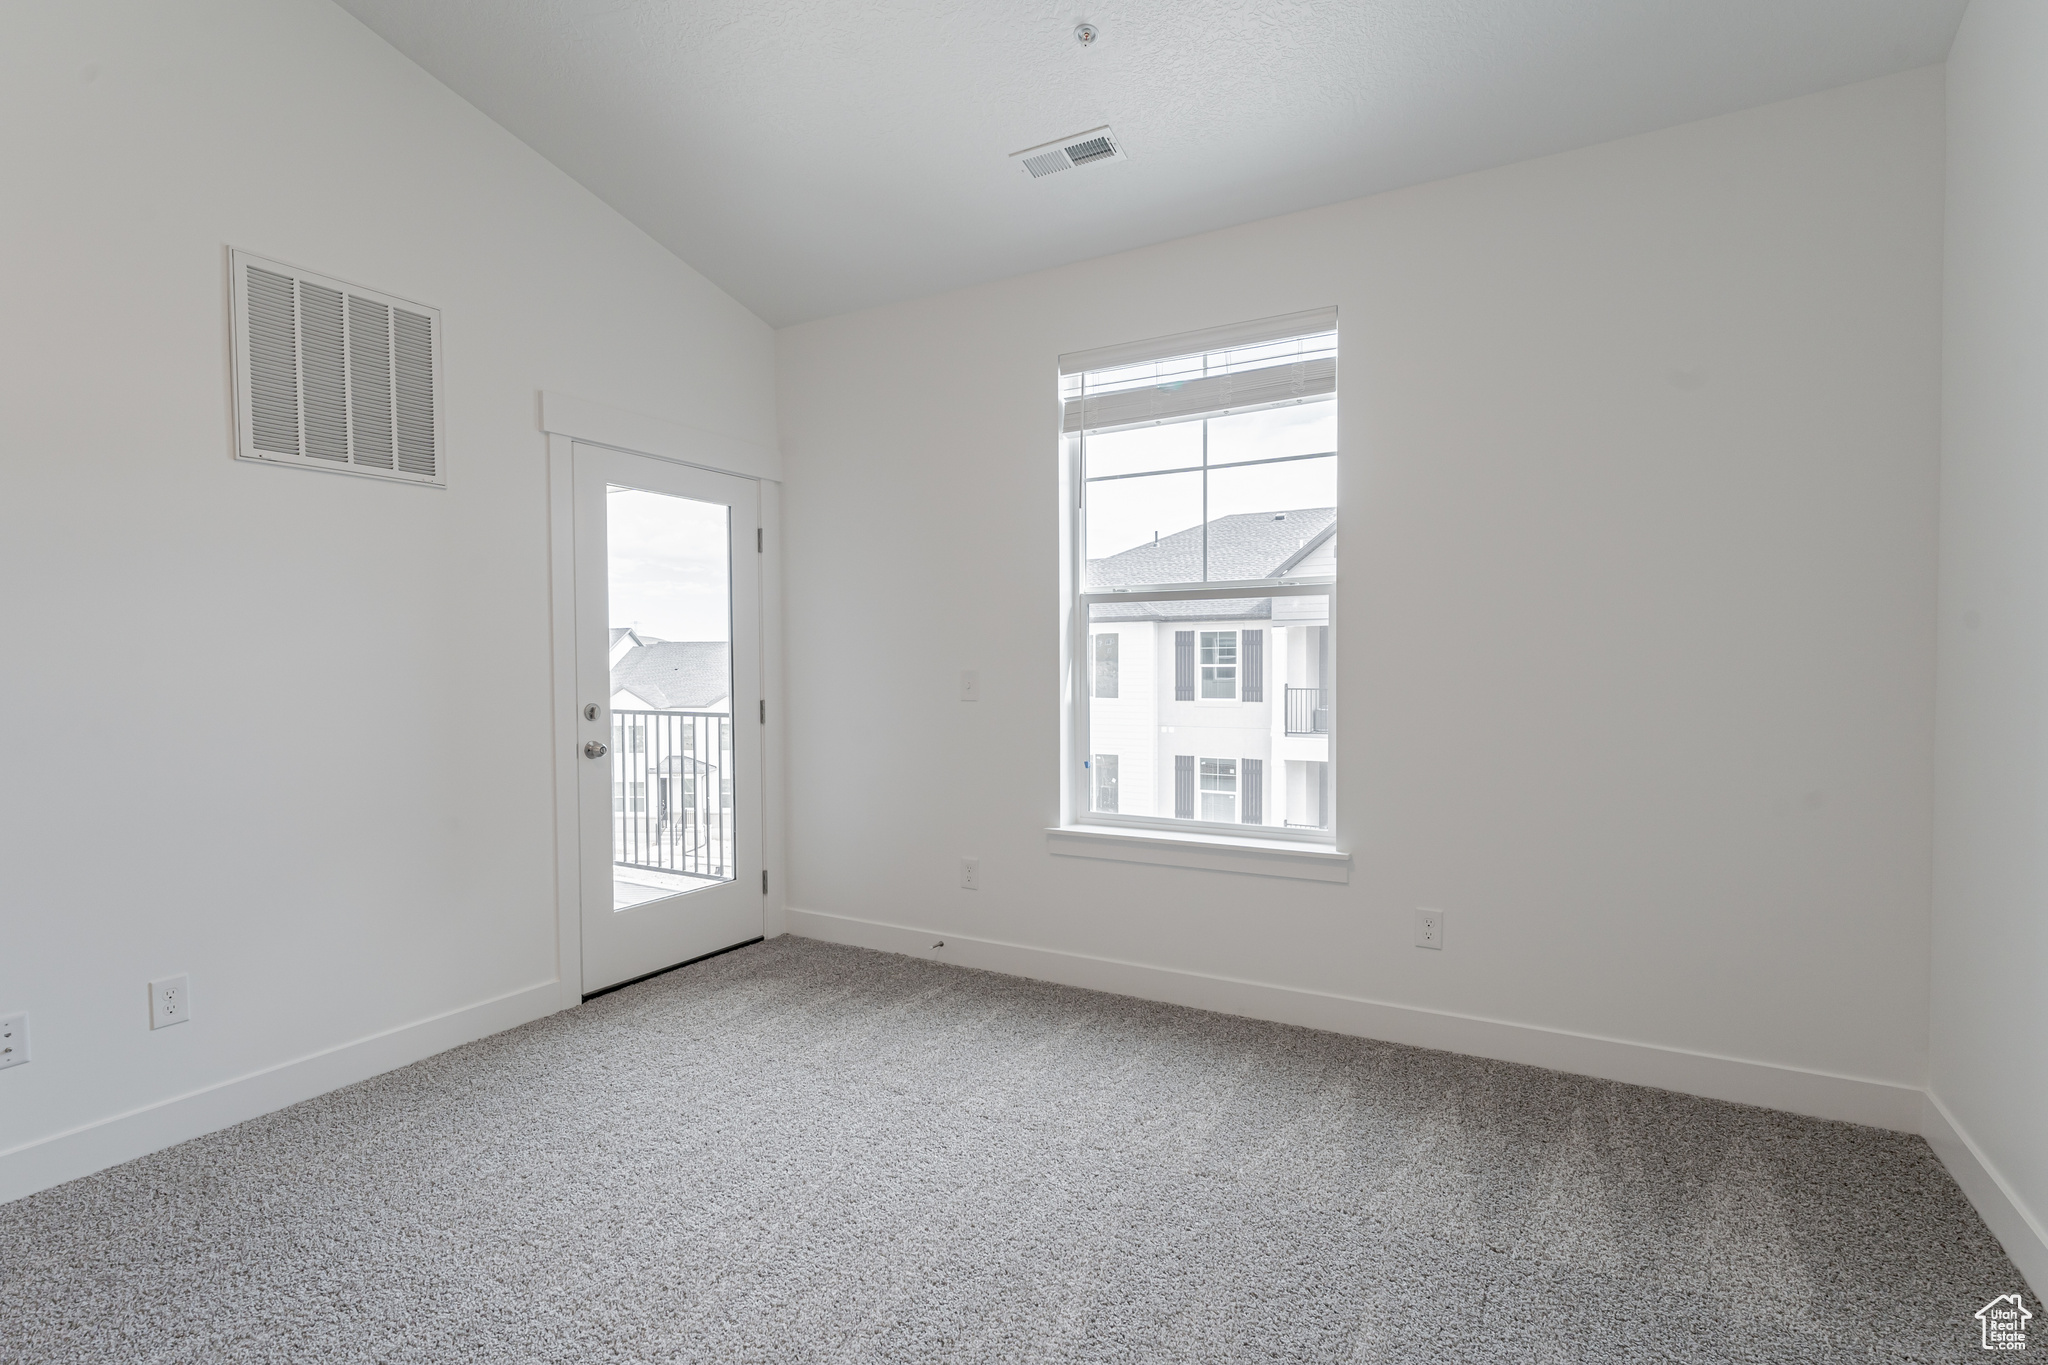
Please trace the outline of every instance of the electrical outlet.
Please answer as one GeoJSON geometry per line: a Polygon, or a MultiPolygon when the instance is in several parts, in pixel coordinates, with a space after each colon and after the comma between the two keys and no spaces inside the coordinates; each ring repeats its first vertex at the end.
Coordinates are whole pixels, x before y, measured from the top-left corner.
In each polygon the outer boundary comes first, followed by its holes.
{"type": "Polygon", "coordinates": [[[979,698],[979,676],[977,670],[965,670],[960,674],[961,698],[962,702],[977,702],[979,698]]]}
{"type": "Polygon", "coordinates": [[[0,1069],[27,1063],[30,1059],[28,1025],[28,1016],[25,1012],[0,1017],[0,1069]]]}
{"type": "Polygon", "coordinates": [[[960,863],[960,884],[963,889],[978,890],[979,884],[979,859],[975,856],[962,856],[960,863]]]}
{"type": "Polygon", "coordinates": [[[1441,911],[1419,908],[1415,912],[1414,926],[1415,946],[1422,948],[1441,950],[1444,944],[1445,916],[1441,911]]]}
{"type": "Polygon", "coordinates": [[[151,1029],[158,1029],[186,1022],[190,1013],[188,978],[183,975],[155,980],[150,983],[151,1029]]]}

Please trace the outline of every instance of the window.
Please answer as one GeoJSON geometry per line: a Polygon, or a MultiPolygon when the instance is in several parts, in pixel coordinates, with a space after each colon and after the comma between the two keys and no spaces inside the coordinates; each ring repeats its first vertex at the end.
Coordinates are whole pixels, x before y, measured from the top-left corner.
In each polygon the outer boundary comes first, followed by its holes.
{"type": "Polygon", "coordinates": [[[1094,809],[1099,812],[1118,813],[1118,754],[1096,754],[1093,761],[1094,785],[1094,809]]]}
{"type": "Polygon", "coordinates": [[[1201,695],[1203,699],[1235,699],[1237,694],[1237,633],[1233,631],[1205,631],[1200,633],[1201,695]]]}
{"type": "Polygon", "coordinates": [[[1102,633],[1092,636],[1093,684],[1095,697],[1113,699],[1118,697],[1119,636],[1115,633],[1102,633]]]}
{"type": "Polygon", "coordinates": [[[1206,821],[1230,823],[1236,821],[1237,785],[1237,761],[1232,759],[1201,758],[1200,763],[1200,818],[1206,821]]]}
{"type": "Polygon", "coordinates": [[[1329,837],[1330,599],[1337,575],[1337,335],[1334,309],[1062,357],[1060,382],[1071,513],[1072,735],[1067,807],[1079,819],[1131,826],[1189,825],[1296,840],[1329,837]]]}

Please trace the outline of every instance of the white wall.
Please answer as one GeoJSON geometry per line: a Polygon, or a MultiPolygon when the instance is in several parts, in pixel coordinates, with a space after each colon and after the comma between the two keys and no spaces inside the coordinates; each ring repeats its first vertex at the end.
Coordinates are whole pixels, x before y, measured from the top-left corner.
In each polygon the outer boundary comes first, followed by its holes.
{"type": "Polygon", "coordinates": [[[1995,1187],[1970,1192],[2036,1287],[2048,1291],[2048,960],[2048,643],[2048,175],[2048,9],[2032,0],[1973,0],[1950,58],[1942,521],[1937,880],[1932,933],[1931,1090],[1995,1187]]]}
{"type": "Polygon", "coordinates": [[[356,1074],[553,1007],[556,978],[545,455],[535,398],[544,386],[765,443],[774,438],[770,329],[343,13],[321,0],[76,1],[0,7],[0,415],[0,651],[0,1010],[32,1011],[35,1061],[0,1074],[0,1198],[356,1074]],[[450,488],[444,492],[232,461],[223,249],[230,243],[443,308],[450,488]],[[191,975],[192,1022],[154,1035],[147,1027],[145,981],[180,971],[191,975]],[[308,1070],[266,1070],[393,1029],[468,1010],[308,1070]],[[258,1072],[255,1089],[206,1090],[258,1072]]]}
{"type": "Polygon", "coordinates": [[[787,473],[792,929],[976,961],[1286,1016],[1293,1000],[1342,1005],[1292,1015],[1879,1122],[1914,1123],[1926,1067],[1943,135],[1942,73],[1931,68],[1667,131],[778,333],[781,432],[787,473]],[[1042,829],[1057,818],[1061,688],[1055,356],[1069,351],[1332,304],[1343,317],[1343,594],[1337,608],[1339,839],[1357,858],[1348,886],[1049,856],[1042,829]],[[1448,911],[1446,951],[1411,946],[1412,910],[1448,911]],[[957,888],[956,857],[980,855],[983,890],[957,888]],[[984,701],[957,701],[960,669],[979,668],[984,701]],[[1467,1028],[1464,1014],[1553,1032],[1467,1028]]]}

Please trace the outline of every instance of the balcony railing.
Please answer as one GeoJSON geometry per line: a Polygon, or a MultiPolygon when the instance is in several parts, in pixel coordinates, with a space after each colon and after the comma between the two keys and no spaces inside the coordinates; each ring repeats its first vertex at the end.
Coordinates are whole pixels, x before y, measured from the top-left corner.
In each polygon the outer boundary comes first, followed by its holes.
{"type": "Polygon", "coordinates": [[[614,861],[617,865],[724,881],[733,877],[733,724],[729,713],[634,711],[612,712],[614,861]]]}
{"type": "Polygon", "coordinates": [[[1289,686],[1284,689],[1285,717],[1285,734],[1292,736],[1328,735],[1328,712],[1325,689],[1317,688],[1298,688],[1289,686]]]}

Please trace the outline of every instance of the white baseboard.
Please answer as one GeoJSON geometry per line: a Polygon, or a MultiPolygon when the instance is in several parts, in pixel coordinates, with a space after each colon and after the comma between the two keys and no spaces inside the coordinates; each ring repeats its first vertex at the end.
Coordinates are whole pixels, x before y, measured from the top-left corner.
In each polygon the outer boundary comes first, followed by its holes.
{"type": "Polygon", "coordinates": [[[548,981],[180,1095],[0,1152],[0,1204],[84,1176],[328,1092],[557,1011],[564,1004],[560,983],[548,981]]]}
{"type": "Polygon", "coordinates": [[[1140,998],[1527,1065],[1910,1133],[1920,1133],[1923,1091],[1915,1087],[1369,1000],[1360,998],[951,934],[790,907],[786,912],[789,933],[1140,998]]]}
{"type": "Polygon", "coordinates": [[[2048,1299],[2048,1227],[2032,1213],[1943,1103],[1932,1091],[1924,1093],[1922,1133],[2033,1290],[2037,1300],[2048,1299]]]}
{"type": "MultiPolygon", "coordinates": [[[[784,913],[792,934],[1147,999],[1523,1064],[1924,1135],[2039,1298],[2048,1298],[2048,1233],[1937,1097],[1917,1088],[1225,977],[955,935],[790,907],[784,913]]],[[[563,1007],[560,982],[537,984],[0,1152],[0,1204],[326,1093],[546,1015],[563,1007]]]]}

